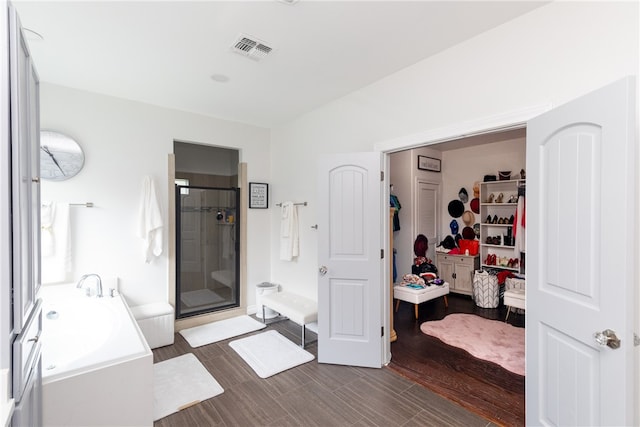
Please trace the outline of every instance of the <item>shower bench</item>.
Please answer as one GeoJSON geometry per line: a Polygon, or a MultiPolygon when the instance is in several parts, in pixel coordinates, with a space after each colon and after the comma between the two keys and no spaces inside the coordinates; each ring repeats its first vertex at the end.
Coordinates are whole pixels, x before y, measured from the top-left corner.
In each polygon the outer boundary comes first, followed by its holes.
{"type": "Polygon", "coordinates": [[[301,336],[301,347],[305,348],[305,332],[307,324],[317,321],[317,303],[311,299],[288,292],[277,292],[263,295],[261,300],[263,313],[263,323],[267,324],[264,311],[266,306],[295,323],[301,325],[302,329],[301,336]]]}

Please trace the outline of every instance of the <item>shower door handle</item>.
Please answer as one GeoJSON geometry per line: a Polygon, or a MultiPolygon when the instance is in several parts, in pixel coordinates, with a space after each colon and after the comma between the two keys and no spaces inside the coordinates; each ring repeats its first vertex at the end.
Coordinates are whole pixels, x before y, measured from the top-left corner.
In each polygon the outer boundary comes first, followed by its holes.
{"type": "Polygon", "coordinates": [[[326,266],[322,266],[319,268],[319,272],[321,276],[324,276],[328,271],[327,267],[326,266]]]}

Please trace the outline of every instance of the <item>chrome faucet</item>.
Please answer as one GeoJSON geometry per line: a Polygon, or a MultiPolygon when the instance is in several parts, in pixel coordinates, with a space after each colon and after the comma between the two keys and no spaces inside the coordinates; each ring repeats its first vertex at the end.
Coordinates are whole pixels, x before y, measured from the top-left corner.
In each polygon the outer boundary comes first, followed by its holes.
{"type": "MultiPolygon", "coordinates": [[[[84,282],[87,278],[94,277],[96,278],[96,296],[99,297],[103,297],[102,284],[101,277],[97,274],[92,274],[86,274],[81,277],[77,284],[77,288],[79,288],[83,287],[84,282]]],[[[87,289],[87,296],[90,296],[90,289],[87,289]]]]}

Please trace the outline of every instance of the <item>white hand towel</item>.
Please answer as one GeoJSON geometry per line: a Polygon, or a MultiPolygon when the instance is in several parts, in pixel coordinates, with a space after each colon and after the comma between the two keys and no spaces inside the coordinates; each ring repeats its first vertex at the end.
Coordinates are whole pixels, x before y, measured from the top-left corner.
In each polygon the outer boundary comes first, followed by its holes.
{"type": "Polygon", "coordinates": [[[143,253],[145,262],[150,263],[154,256],[158,256],[162,254],[163,246],[162,236],[163,230],[163,223],[160,208],[153,181],[148,175],[143,178],[142,195],[140,201],[138,235],[143,239],[143,253]]]}
{"type": "Polygon", "coordinates": [[[284,261],[290,261],[299,255],[299,241],[297,207],[293,202],[288,201],[282,203],[281,216],[281,226],[280,249],[280,259],[284,261]]]}
{"type": "Polygon", "coordinates": [[[51,203],[44,214],[44,219],[48,221],[47,230],[43,230],[41,234],[42,239],[41,244],[42,256],[41,277],[42,283],[56,283],[68,281],[67,275],[71,270],[71,247],[69,203],[51,203]]]}

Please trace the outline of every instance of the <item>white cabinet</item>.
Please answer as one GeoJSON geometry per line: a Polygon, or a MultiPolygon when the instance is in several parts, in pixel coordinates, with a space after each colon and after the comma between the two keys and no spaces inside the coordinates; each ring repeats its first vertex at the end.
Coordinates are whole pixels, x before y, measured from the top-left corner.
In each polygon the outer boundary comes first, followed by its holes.
{"type": "MultiPolygon", "coordinates": [[[[8,111],[8,139],[2,138],[2,152],[9,154],[10,170],[6,170],[3,163],[1,181],[11,183],[2,189],[2,200],[8,199],[10,207],[10,229],[11,275],[11,299],[3,299],[3,308],[12,310],[12,325],[10,336],[12,351],[11,357],[12,395],[16,405],[13,413],[12,426],[42,426],[41,349],[41,300],[37,299],[40,282],[40,156],[39,87],[39,81],[21,24],[15,8],[11,4],[3,3],[4,19],[8,19],[8,39],[3,39],[3,52],[8,52],[9,75],[3,74],[3,83],[9,90],[9,96],[3,111],[8,111]]],[[[4,220],[4,210],[0,216],[4,220]]]]}
{"type": "Polygon", "coordinates": [[[479,268],[479,256],[451,255],[443,253],[437,253],[436,259],[439,277],[449,283],[451,292],[459,293],[468,295],[472,295],[472,278],[475,270],[479,268]]]}
{"type": "Polygon", "coordinates": [[[22,331],[29,313],[33,310],[40,283],[40,194],[39,169],[40,165],[39,81],[17,13],[14,8],[10,6],[9,21],[10,86],[11,168],[12,241],[13,263],[12,268],[13,272],[14,328],[16,332],[22,331]]]}
{"type": "Polygon", "coordinates": [[[518,194],[518,189],[524,186],[525,181],[517,179],[480,183],[480,259],[483,267],[498,268],[517,272],[521,272],[522,261],[520,256],[514,252],[513,227],[514,217],[516,213],[518,194]]]}

